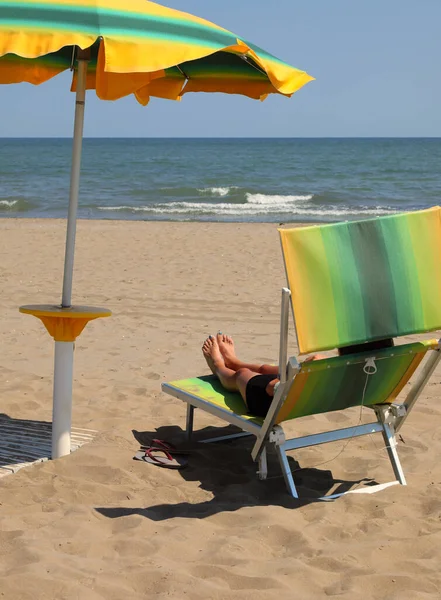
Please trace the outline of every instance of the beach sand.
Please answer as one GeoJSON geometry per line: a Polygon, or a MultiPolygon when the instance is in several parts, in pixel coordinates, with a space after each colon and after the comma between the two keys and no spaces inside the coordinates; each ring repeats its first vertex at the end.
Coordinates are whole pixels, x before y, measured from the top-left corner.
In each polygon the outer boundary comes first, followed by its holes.
{"type": "MultiPolygon", "coordinates": [[[[131,459],[138,448],[130,430],[146,431],[180,442],[185,421],[185,405],[159,391],[161,382],[208,372],[200,350],[204,337],[220,329],[234,336],[240,355],[258,361],[277,361],[280,288],[286,283],[275,224],[228,224],[80,221],[78,227],[73,302],[111,308],[113,317],[90,323],[76,344],[73,425],[99,431],[94,441],[64,459],[44,462],[0,479],[0,597],[5,599],[134,600],[152,598],[309,600],[327,597],[415,600],[441,597],[441,440],[440,369],[435,374],[401,432],[399,451],[409,486],[396,486],[374,495],[349,495],[329,504],[307,500],[331,487],[335,479],[356,482],[366,477],[388,482],[393,476],[379,437],[352,440],[339,457],[343,442],[296,452],[295,459],[304,470],[299,475],[304,501],[298,502],[288,497],[278,465],[271,456],[269,479],[260,483],[249,455],[250,441],[204,446],[190,457],[190,467],[181,471],[166,470],[131,459]]],[[[51,420],[53,342],[38,320],[18,313],[20,304],[60,302],[65,229],[64,220],[0,220],[0,330],[2,345],[0,364],[0,411],[12,419],[51,420]]],[[[358,423],[358,410],[307,418],[287,425],[287,433],[299,433],[358,423]]],[[[196,413],[195,426],[205,435],[221,423],[205,413],[196,413]]],[[[295,338],[291,336],[290,351],[295,352],[295,338]]]]}

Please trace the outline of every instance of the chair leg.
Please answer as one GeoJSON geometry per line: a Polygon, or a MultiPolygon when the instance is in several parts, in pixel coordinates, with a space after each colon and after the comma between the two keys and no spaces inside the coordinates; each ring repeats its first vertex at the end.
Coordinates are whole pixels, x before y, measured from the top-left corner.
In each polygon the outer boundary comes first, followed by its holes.
{"type": "Polygon", "coordinates": [[[188,403],[187,405],[186,424],[186,436],[188,441],[190,441],[192,437],[193,430],[194,414],[194,406],[188,403]]]}
{"type": "Polygon", "coordinates": [[[298,495],[292,474],[285,451],[282,446],[276,444],[275,448],[280,462],[282,471],[288,490],[292,497],[298,499],[298,495]]]}
{"type": "Polygon", "coordinates": [[[242,432],[234,434],[219,436],[212,438],[201,440],[200,443],[212,443],[235,439],[245,437],[251,436],[254,434],[244,431],[242,431],[242,432]]]}
{"type": "Polygon", "coordinates": [[[391,462],[394,473],[397,479],[401,485],[406,485],[406,481],[403,470],[401,465],[396,447],[396,442],[394,433],[393,428],[389,425],[383,422],[383,431],[382,433],[385,443],[389,458],[391,462]]]}
{"type": "Polygon", "coordinates": [[[268,473],[267,460],[267,456],[266,447],[265,447],[260,456],[258,460],[258,476],[260,480],[265,480],[267,477],[268,473]]]}

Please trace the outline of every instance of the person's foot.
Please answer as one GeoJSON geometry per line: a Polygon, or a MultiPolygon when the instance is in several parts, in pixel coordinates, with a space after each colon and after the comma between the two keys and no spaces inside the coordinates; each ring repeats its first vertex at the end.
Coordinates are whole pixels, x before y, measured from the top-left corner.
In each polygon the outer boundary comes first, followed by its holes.
{"type": "Polygon", "coordinates": [[[234,370],[237,366],[238,362],[238,359],[236,355],[235,350],[234,342],[231,336],[226,335],[219,332],[216,337],[220,352],[225,362],[226,367],[234,370]]]}
{"type": "Polygon", "coordinates": [[[210,335],[205,341],[202,347],[202,351],[205,359],[212,373],[216,375],[216,369],[225,365],[224,359],[220,351],[218,343],[216,338],[210,335]]]}

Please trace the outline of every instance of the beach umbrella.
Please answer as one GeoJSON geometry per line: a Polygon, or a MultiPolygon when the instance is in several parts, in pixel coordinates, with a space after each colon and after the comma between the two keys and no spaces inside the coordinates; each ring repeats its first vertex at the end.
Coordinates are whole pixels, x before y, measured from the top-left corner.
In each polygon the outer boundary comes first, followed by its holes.
{"type": "Polygon", "coordinates": [[[114,100],[132,94],[140,104],[147,105],[151,97],[179,100],[188,92],[220,92],[243,95],[262,100],[272,93],[290,96],[313,78],[305,72],[292,67],[258,47],[221,27],[192,15],[144,0],[0,0],[0,84],[23,83],[40,84],[69,69],[73,70],[72,91],[76,91],[76,99],[71,176],[61,305],[26,306],[19,309],[40,318],[55,341],[52,450],[52,458],[70,453],[70,440],[74,342],[89,320],[111,315],[109,310],[71,305],[73,269],[83,127],[86,90],[93,89],[102,100],[114,100]]]}

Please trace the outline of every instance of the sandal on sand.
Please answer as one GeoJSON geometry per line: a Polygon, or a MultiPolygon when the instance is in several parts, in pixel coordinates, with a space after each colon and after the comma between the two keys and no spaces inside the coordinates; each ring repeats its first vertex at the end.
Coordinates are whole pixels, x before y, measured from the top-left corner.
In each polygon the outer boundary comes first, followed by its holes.
{"type": "Polygon", "coordinates": [[[177,448],[172,444],[164,440],[156,439],[152,439],[150,444],[147,445],[141,444],[141,450],[144,450],[150,447],[153,447],[164,450],[170,453],[177,455],[187,455],[191,454],[191,450],[184,450],[177,448]]]}
{"type": "Polygon", "coordinates": [[[155,439],[148,438],[144,432],[139,432],[136,430],[131,430],[135,438],[140,444],[142,450],[152,447],[159,448],[165,450],[170,453],[178,455],[186,455],[191,454],[191,450],[180,449],[176,447],[171,443],[164,440],[153,438],[155,439]]]}
{"type": "Polygon", "coordinates": [[[133,460],[139,460],[153,464],[164,468],[175,469],[180,469],[185,467],[188,463],[186,459],[181,458],[178,460],[174,458],[167,450],[155,447],[150,447],[136,453],[133,460]]]}

